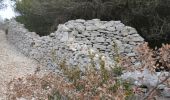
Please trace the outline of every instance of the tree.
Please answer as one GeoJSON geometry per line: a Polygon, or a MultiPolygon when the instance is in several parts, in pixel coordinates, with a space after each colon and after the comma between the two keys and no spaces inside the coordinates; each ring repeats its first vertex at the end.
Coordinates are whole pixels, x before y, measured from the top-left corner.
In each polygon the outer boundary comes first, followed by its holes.
{"type": "Polygon", "coordinates": [[[112,0],[49,0],[51,1],[43,0],[24,0],[20,1],[17,1],[16,6],[16,10],[22,15],[18,17],[17,20],[23,23],[25,23],[26,27],[30,29],[31,31],[35,31],[39,33],[37,34],[44,35],[49,34],[49,32],[56,30],[57,25],[61,23],[63,23],[71,19],[78,19],[76,18],[88,19],[99,18],[104,19],[105,14],[103,10],[101,9],[105,9],[106,11],[106,5],[110,6],[113,4],[112,0]]]}
{"type": "Polygon", "coordinates": [[[16,5],[16,9],[20,14],[21,16],[18,17],[17,20],[25,24],[27,28],[28,28],[32,31],[35,31],[41,35],[45,35],[50,32],[51,32],[51,27],[54,23],[56,18],[65,14],[69,8],[69,4],[71,3],[67,3],[71,0],[49,0],[51,1],[43,0],[23,0],[21,1],[17,1],[16,5]]]}

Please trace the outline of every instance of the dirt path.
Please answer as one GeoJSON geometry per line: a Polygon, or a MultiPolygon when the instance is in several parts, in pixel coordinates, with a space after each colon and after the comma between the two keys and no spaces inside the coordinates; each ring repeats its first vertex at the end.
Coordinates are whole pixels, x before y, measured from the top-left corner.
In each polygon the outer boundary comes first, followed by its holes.
{"type": "Polygon", "coordinates": [[[26,57],[22,54],[17,51],[12,45],[10,45],[6,39],[6,36],[4,32],[0,30],[0,100],[8,100],[6,99],[7,83],[12,79],[18,77],[23,77],[29,74],[33,74],[35,71],[38,65],[36,62],[37,61],[34,61],[26,57]]]}

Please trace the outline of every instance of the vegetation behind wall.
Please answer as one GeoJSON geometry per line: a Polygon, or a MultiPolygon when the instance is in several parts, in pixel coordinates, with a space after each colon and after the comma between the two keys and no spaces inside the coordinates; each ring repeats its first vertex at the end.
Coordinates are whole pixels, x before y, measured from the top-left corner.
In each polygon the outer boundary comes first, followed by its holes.
{"type": "Polygon", "coordinates": [[[132,26],[136,28],[141,36],[144,37],[147,42],[149,42],[152,47],[159,46],[163,43],[170,43],[170,40],[167,39],[170,38],[170,1],[168,0],[49,0],[51,1],[43,0],[21,0],[23,1],[18,1],[16,4],[16,10],[22,15],[16,18],[19,22],[24,23],[27,28],[31,31],[36,31],[39,35],[44,36],[42,35],[47,35],[51,32],[55,31],[58,25],[58,24],[63,23],[69,20],[76,19],[86,19],[86,20],[95,18],[99,18],[99,19],[108,21],[109,20],[121,20],[124,24],[132,26]]]}

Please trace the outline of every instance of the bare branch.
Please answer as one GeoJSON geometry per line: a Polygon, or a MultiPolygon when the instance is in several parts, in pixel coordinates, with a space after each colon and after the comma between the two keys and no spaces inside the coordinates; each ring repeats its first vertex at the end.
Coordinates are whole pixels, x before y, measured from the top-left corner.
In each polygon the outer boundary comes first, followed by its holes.
{"type": "Polygon", "coordinates": [[[168,77],[167,75],[165,79],[158,83],[155,87],[151,89],[148,93],[142,100],[147,100],[150,96],[157,88],[157,87],[167,81],[170,77],[170,71],[168,77]]]}

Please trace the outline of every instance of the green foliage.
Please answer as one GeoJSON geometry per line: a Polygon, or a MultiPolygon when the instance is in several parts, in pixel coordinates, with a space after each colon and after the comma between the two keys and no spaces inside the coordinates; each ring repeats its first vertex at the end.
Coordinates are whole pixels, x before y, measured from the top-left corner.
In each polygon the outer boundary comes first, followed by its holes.
{"type": "Polygon", "coordinates": [[[70,3],[68,2],[71,0],[49,0],[51,1],[43,0],[24,0],[20,1],[17,1],[16,6],[16,10],[22,15],[16,18],[17,20],[18,21],[25,24],[26,27],[31,31],[35,31],[40,35],[48,35],[46,34],[52,31],[51,27],[56,23],[56,17],[59,21],[59,16],[61,16],[65,14],[66,13],[70,3]]]}
{"type": "Polygon", "coordinates": [[[80,82],[75,82],[77,83],[74,83],[77,91],[81,91],[85,90],[85,84],[80,82]]]}
{"type": "Polygon", "coordinates": [[[102,58],[101,56],[100,58],[100,69],[102,77],[102,79],[103,81],[101,82],[107,82],[109,78],[109,72],[105,67],[105,62],[102,58]]]}
{"type": "Polygon", "coordinates": [[[122,81],[121,79],[117,79],[114,85],[111,85],[108,89],[113,92],[115,92],[119,90],[119,88],[123,88],[126,92],[126,95],[129,96],[133,94],[132,89],[132,84],[128,83],[130,82],[122,81]]]}
{"type": "Polygon", "coordinates": [[[114,59],[115,63],[114,69],[113,67],[112,69],[113,73],[117,76],[120,76],[123,72],[123,68],[119,65],[120,63],[120,59],[121,61],[120,56],[120,55],[118,51],[119,49],[116,43],[114,43],[113,48],[113,49],[115,53],[114,59]]]}
{"type": "Polygon", "coordinates": [[[48,96],[48,100],[64,100],[62,99],[66,100],[69,100],[69,98],[65,96],[64,97],[57,91],[53,93],[53,94],[48,96]]]}
{"type": "Polygon", "coordinates": [[[73,67],[72,65],[72,67],[68,67],[66,64],[66,60],[65,59],[59,64],[60,66],[61,71],[62,70],[65,75],[67,75],[68,79],[76,84],[77,80],[80,79],[81,73],[81,71],[79,67],[77,66],[73,67]]]}
{"type": "Polygon", "coordinates": [[[90,63],[93,69],[95,69],[95,64],[94,60],[95,54],[89,51],[89,57],[91,62],[90,63]]]}
{"type": "Polygon", "coordinates": [[[123,71],[122,73],[123,69],[124,68],[119,67],[115,67],[114,69],[113,67],[113,73],[117,76],[118,76],[122,75],[123,71]]]}

